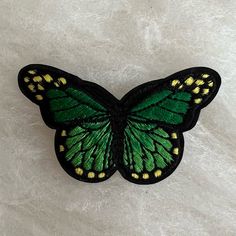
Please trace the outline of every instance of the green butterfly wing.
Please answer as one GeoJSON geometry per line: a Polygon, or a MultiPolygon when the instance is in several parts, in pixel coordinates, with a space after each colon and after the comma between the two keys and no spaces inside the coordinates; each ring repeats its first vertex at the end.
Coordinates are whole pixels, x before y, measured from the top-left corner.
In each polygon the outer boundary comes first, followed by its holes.
{"type": "Polygon", "coordinates": [[[159,92],[155,93],[146,99],[136,106],[131,110],[131,116],[141,121],[146,120],[155,120],[160,122],[164,122],[168,124],[179,124],[183,122],[184,116],[190,107],[189,103],[192,97],[191,93],[180,91],[177,93],[173,91],[165,89],[159,92]]]}
{"type": "Polygon", "coordinates": [[[77,175],[79,179],[86,181],[95,182],[101,181],[107,179],[112,173],[115,169],[115,165],[113,161],[111,148],[112,144],[112,139],[113,137],[111,127],[109,120],[104,120],[106,121],[96,122],[82,123],[79,125],[64,129],[58,130],[56,134],[56,150],[58,158],[62,165],[63,166],[67,166],[69,162],[74,169],[74,173],[71,175],[77,175]]]}
{"type": "Polygon", "coordinates": [[[174,132],[165,128],[162,128],[155,124],[146,124],[133,121],[129,120],[125,129],[124,142],[124,150],[123,163],[125,175],[129,179],[134,182],[141,183],[151,183],[156,182],[160,180],[169,173],[170,165],[172,170],[177,167],[181,159],[183,148],[183,141],[182,134],[178,132],[174,132]]]}
{"type": "Polygon", "coordinates": [[[57,130],[55,140],[55,146],[58,159],[64,169],[72,176],[78,179],[91,182],[96,182],[104,180],[111,176],[115,170],[115,165],[113,160],[113,156],[111,152],[111,144],[113,136],[111,128],[110,116],[106,107],[87,91],[88,89],[80,79],[75,78],[71,75],[53,68],[45,66],[31,66],[22,69],[19,75],[19,84],[22,91],[30,100],[39,105],[44,121],[48,126],[57,130]]]}
{"type": "Polygon", "coordinates": [[[62,91],[58,89],[53,88],[48,90],[46,94],[46,98],[48,101],[49,110],[53,120],[55,123],[62,124],[70,123],[73,121],[78,121],[106,119],[109,117],[105,108],[95,101],[85,93],[81,91],[74,87],[69,87],[62,91]]]}
{"type": "MultiPolygon", "coordinates": [[[[135,101],[128,111],[127,122],[124,134],[124,153],[121,165],[125,168],[121,172],[125,178],[133,182],[143,184],[155,183],[169,176],[175,169],[181,161],[183,150],[183,137],[182,133],[187,130],[192,128],[196,122],[201,108],[207,105],[214,97],[220,85],[220,80],[217,73],[207,70],[208,73],[198,71],[194,73],[188,70],[183,74],[179,73],[161,82],[158,86],[152,85],[153,89],[148,90],[144,85],[142,91],[138,90],[138,94],[144,94],[140,100],[140,96],[129,99],[135,101]]],[[[131,92],[133,95],[135,92],[131,92]]]]}
{"type": "Polygon", "coordinates": [[[87,93],[83,89],[79,79],[75,78],[68,74],[55,71],[50,72],[50,69],[35,69],[33,65],[32,69],[23,68],[19,75],[19,85],[23,93],[32,101],[40,106],[43,118],[48,126],[57,128],[59,126],[87,120],[95,120],[108,118],[108,110],[87,93]]]}
{"type": "Polygon", "coordinates": [[[174,76],[174,78],[167,80],[152,93],[133,106],[130,112],[130,116],[140,121],[156,121],[163,124],[172,125],[172,127],[178,127],[182,126],[187,123],[191,123],[193,118],[193,114],[195,110],[199,110],[211,101],[215,95],[217,90],[219,86],[215,76],[206,73],[196,74],[186,74],[179,78],[178,76],[174,76]]]}

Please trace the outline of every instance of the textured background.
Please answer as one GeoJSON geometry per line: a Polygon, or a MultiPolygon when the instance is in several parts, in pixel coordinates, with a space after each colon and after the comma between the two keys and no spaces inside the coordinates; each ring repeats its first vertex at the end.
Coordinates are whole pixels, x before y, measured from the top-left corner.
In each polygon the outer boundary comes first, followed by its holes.
{"type": "Polygon", "coordinates": [[[236,142],[236,108],[236,1],[200,0],[193,1],[155,0],[69,0],[38,1],[28,0],[0,0],[0,187],[0,234],[8,236],[49,235],[113,236],[159,235],[236,235],[236,158],[235,154],[236,142]],[[185,134],[186,145],[183,160],[173,175],[160,183],[148,186],[137,186],[126,181],[117,173],[108,181],[98,184],[87,184],[74,180],[63,171],[55,157],[53,141],[55,132],[45,126],[40,116],[38,108],[21,94],[18,88],[16,78],[19,69],[29,63],[49,64],[80,76],[85,79],[99,83],[119,98],[135,86],[147,81],[165,77],[179,70],[194,66],[206,66],[214,68],[221,74],[223,82],[220,92],[214,101],[201,114],[199,122],[194,129],[185,134]]]}

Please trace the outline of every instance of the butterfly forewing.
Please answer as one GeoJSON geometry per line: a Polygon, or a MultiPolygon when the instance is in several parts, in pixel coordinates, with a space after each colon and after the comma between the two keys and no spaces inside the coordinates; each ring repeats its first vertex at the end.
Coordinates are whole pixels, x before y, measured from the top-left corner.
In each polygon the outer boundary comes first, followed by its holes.
{"type": "Polygon", "coordinates": [[[153,82],[152,88],[155,88],[151,91],[148,91],[146,95],[140,100],[137,99],[138,103],[133,105],[130,110],[130,115],[135,119],[146,122],[146,121],[163,123],[165,125],[174,127],[179,129],[188,130],[190,126],[194,125],[196,122],[196,115],[195,111],[199,111],[213,99],[220,85],[220,78],[217,73],[209,69],[205,73],[203,68],[198,70],[188,70],[175,74],[164,80],[153,82]]]}

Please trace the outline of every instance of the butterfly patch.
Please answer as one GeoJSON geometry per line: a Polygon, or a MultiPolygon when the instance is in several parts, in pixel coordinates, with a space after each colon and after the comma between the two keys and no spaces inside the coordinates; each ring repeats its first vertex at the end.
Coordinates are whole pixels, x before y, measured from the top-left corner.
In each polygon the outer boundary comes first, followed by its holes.
{"type": "Polygon", "coordinates": [[[100,182],[109,178],[117,169],[125,179],[138,184],[149,184],[158,182],[169,176],[176,168],[180,162],[183,154],[184,143],[183,132],[192,129],[197,121],[201,109],[210,103],[216,95],[221,83],[220,75],[212,69],[201,67],[187,69],[174,74],[164,79],[152,81],[141,85],[128,92],[120,101],[106,90],[97,84],[83,80],[64,71],[46,65],[30,65],[23,68],[19,73],[18,78],[19,86],[24,95],[39,106],[43,119],[48,127],[56,130],[55,141],[55,149],[58,160],[65,171],[73,177],[79,180],[89,182],[100,182]]]}

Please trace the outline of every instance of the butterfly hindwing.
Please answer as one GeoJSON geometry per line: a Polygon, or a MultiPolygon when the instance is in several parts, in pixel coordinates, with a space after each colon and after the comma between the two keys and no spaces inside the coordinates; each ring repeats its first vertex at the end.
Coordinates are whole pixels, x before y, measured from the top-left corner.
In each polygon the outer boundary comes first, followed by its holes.
{"type": "Polygon", "coordinates": [[[109,108],[99,100],[98,96],[92,94],[95,93],[106,93],[98,86],[88,82],[89,86],[84,82],[78,78],[67,73],[51,67],[39,65],[31,65],[22,69],[19,74],[19,85],[23,93],[31,100],[39,106],[45,123],[50,127],[56,129],[55,146],[58,159],[64,169],[72,176],[80,180],[91,182],[97,182],[102,181],[110,177],[116,169],[111,150],[111,145],[113,138],[113,134],[111,127],[109,108]]]}
{"type": "Polygon", "coordinates": [[[124,139],[124,154],[123,159],[121,165],[123,165],[123,169],[121,172],[125,178],[133,182],[142,184],[153,183],[157,182],[168,176],[177,166],[181,160],[183,148],[183,140],[182,133],[172,131],[166,128],[159,127],[157,124],[148,124],[135,121],[131,119],[127,122],[125,130],[124,139]]]}
{"type": "Polygon", "coordinates": [[[59,129],[56,133],[56,139],[55,146],[59,162],[61,162],[62,166],[75,178],[89,182],[96,182],[104,180],[111,176],[115,170],[115,164],[112,157],[113,156],[111,148],[112,144],[112,139],[113,137],[110,123],[108,119],[107,120],[96,122],[82,123],[79,125],[64,129],[59,129]]]}

